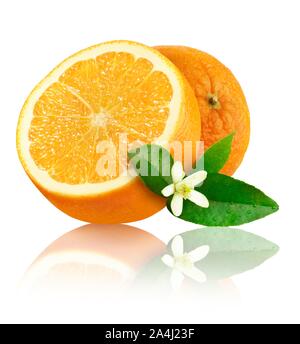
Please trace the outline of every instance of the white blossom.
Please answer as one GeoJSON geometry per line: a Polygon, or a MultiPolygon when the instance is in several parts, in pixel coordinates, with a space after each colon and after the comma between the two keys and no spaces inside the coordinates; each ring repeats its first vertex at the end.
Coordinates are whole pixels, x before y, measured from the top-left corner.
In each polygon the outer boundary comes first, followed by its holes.
{"type": "Polygon", "coordinates": [[[181,162],[178,161],[174,163],[171,171],[172,179],[173,183],[169,185],[162,190],[162,196],[167,197],[173,196],[171,203],[171,210],[175,216],[181,216],[183,209],[183,200],[187,199],[199,206],[205,208],[209,208],[209,202],[205,195],[193,189],[204,181],[207,177],[207,171],[199,171],[189,176],[185,177],[185,173],[181,162]]]}

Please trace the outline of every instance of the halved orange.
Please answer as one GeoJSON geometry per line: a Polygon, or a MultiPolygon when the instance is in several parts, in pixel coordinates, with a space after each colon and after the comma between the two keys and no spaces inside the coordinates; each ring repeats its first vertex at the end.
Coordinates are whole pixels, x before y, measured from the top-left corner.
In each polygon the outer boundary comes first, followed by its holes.
{"type": "Polygon", "coordinates": [[[123,175],[122,165],[112,164],[115,173],[100,173],[106,167],[98,163],[105,148],[101,142],[111,142],[116,149],[114,159],[118,161],[118,148],[120,144],[120,134],[126,134],[129,144],[135,141],[149,142],[198,141],[200,134],[200,117],[197,102],[192,90],[183,76],[171,62],[157,51],[141,44],[127,41],[113,41],[90,47],[70,57],[59,65],[37,85],[28,98],[21,112],[17,133],[17,147],[20,159],[26,172],[34,183],[53,204],[66,213],[80,220],[95,223],[116,223],[136,221],[149,216],[160,210],[165,204],[164,200],[150,192],[136,177],[123,175]]]}

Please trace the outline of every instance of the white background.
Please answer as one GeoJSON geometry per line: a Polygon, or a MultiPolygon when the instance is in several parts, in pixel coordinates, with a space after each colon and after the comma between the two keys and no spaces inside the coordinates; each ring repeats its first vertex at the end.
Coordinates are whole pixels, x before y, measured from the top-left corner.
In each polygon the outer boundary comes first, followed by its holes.
{"type": "MultiPolygon", "coordinates": [[[[218,1],[214,0],[156,1],[90,1],[54,1],[21,1],[11,0],[0,3],[1,53],[0,57],[1,165],[0,174],[1,178],[0,203],[1,220],[0,255],[0,322],[146,322],[191,323],[214,322],[248,322],[252,323],[299,322],[300,290],[299,264],[300,260],[299,197],[299,133],[300,103],[299,99],[300,61],[299,39],[300,25],[300,6],[298,0],[270,1],[218,1]],[[256,269],[245,273],[232,279],[240,295],[238,301],[228,302],[200,303],[195,300],[184,302],[155,300],[142,308],[134,298],[126,304],[122,298],[113,300],[105,305],[93,300],[84,303],[83,298],[78,298],[69,303],[40,301],[39,306],[32,301],[20,297],[16,287],[29,265],[50,243],[65,233],[83,224],[66,216],[51,205],[34,187],[25,174],[18,160],[15,147],[15,131],[21,106],[34,85],[64,58],[81,49],[97,43],[116,39],[134,40],[150,45],[161,45],[168,44],[192,46],[211,53],[232,69],[244,89],[250,107],[252,126],[251,143],[245,160],[235,176],[261,188],[282,206],[278,214],[240,228],[258,234],[278,244],[281,249],[278,255],[256,269]]],[[[198,227],[174,219],[165,210],[153,217],[132,225],[148,231],[166,242],[177,233],[198,227]]]]}

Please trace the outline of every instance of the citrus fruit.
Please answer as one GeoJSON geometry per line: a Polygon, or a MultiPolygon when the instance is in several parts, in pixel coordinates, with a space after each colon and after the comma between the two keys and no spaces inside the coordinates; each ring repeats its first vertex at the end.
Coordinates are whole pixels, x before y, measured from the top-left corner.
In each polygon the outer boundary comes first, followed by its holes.
{"type": "Polygon", "coordinates": [[[214,57],[204,52],[189,47],[177,46],[160,46],[155,48],[170,59],[182,72],[192,87],[197,98],[201,115],[202,129],[202,133],[201,140],[203,140],[206,149],[219,140],[232,133],[235,132],[235,137],[233,142],[231,155],[227,163],[224,167],[221,172],[228,175],[232,175],[237,170],[243,159],[249,143],[250,131],[250,119],[249,112],[246,100],[240,85],[230,70],[214,57]]]}
{"type": "Polygon", "coordinates": [[[137,221],[150,216],[165,206],[164,199],[150,192],[137,177],[124,174],[124,165],[117,163],[99,163],[107,153],[106,145],[114,147],[112,161],[118,162],[120,157],[121,135],[126,134],[126,139],[129,145],[136,141],[146,143],[199,140],[200,126],[200,119],[197,101],[191,88],[184,77],[170,61],[156,50],[138,43],[126,41],[114,41],[97,45],[83,50],[68,58],[60,64],[34,88],[24,105],[20,115],[17,132],[17,147],[20,159],[26,172],[37,187],[56,207],[77,219],[93,223],[116,223],[137,221]]]}
{"type": "Polygon", "coordinates": [[[162,254],[166,248],[165,244],[152,235],[135,227],[123,225],[87,225],[67,233],[47,247],[29,268],[21,282],[22,291],[40,291],[45,290],[49,292],[65,292],[69,294],[73,292],[95,292],[99,294],[106,290],[122,289],[126,286],[130,286],[139,270],[153,258],[162,254]]]}

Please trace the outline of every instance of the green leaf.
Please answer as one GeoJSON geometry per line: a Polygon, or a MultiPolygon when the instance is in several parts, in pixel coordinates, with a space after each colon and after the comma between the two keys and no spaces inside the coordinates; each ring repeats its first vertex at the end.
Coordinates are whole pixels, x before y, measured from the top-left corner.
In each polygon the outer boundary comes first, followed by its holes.
{"type": "Polygon", "coordinates": [[[231,151],[232,144],[235,133],[233,133],[222,139],[210,147],[204,154],[196,164],[195,169],[190,173],[193,173],[204,168],[208,173],[218,173],[224,166],[228,160],[230,155],[231,151]]]}
{"type": "MultiPolygon", "coordinates": [[[[208,226],[234,226],[254,221],[276,212],[279,208],[278,204],[273,200],[262,192],[254,187],[243,182],[221,174],[209,174],[206,180],[202,186],[195,188],[198,191],[204,194],[208,199],[210,204],[209,208],[205,209],[198,206],[188,200],[184,201],[183,211],[180,218],[187,221],[208,226]]],[[[170,204],[171,198],[168,201],[168,208],[170,211],[170,204]]]]}
{"type": "MultiPolygon", "coordinates": [[[[255,268],[273,256],[279,251],[279,247],[275,244],[261,237],[238,229],[224,228],[204,228],[186,232],[181,235],[184,241],[184,251],[187,253],[203,245],[207,245],[211,248],[208,256],[198,263],[196,263],[197,268],[204,272],[209,280],[218,280],[230,277],[255,268]]],[[[170,253],[172,239],[168,246],[170,253]]]]}
{"type": "Polygon", "coordinates": [[[141,178],[144,183],[150,190],[159,195],[162,196],[161,192],[167,185],[172,184],[171,169],[174,163],[173,159],[169,152],[161,146],[148,144],[143,146],[139,148],[135,151],[130,151],[128,154],[131,163],[135,169],[137,173],[141,178]]]}

